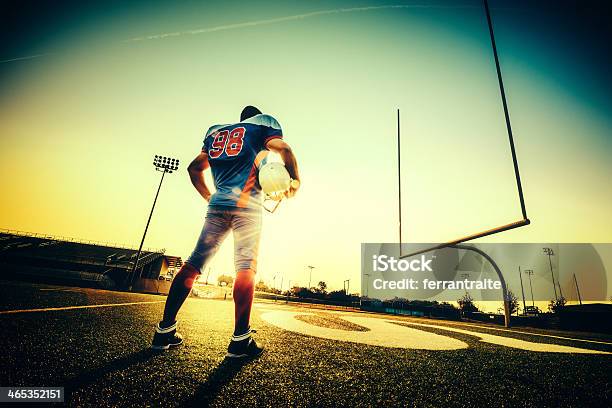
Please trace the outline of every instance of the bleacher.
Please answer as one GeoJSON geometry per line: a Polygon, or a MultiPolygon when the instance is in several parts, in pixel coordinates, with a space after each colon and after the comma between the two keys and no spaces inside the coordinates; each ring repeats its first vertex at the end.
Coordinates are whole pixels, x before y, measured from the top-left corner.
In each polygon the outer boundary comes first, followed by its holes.
{"type": "MultiPolygon", "coordinates": [[[[18,278],[48,282],[110,288],[120,288],[127,287],[131,278],[130,273],[137,256],[137,248],[120,245],[62,237],[7,230],[0,230],[0,275],[3,279],[18,278]]],[[[141,253],[135,275],[156,279],[159,275],[164,264],[164,249],[158,250],[146,248],[141,253]]]]}

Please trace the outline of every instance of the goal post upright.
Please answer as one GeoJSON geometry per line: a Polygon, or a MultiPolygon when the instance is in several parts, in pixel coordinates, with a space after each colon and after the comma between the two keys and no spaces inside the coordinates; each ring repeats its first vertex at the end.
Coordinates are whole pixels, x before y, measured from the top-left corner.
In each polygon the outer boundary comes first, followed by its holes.
{"type": "Polygon", "coordinates": [[[401,258],[402,252],[402,205],[401,182],[401,148],[400,125],[400,110],[398,107],[397,112],[397,150],[398,184],[398,221],[399,243],[399,253],[401,258]]]}
{"type": "Polygon", "coordinates": [[[514,141],[501,71],[494,35],[493,27],[489,9],[488,0],[483,0],[485,12],[495,64],[504,115],[510,148],[522,216],[522,219],[498,227],[492,228],[456,239],[421,250],[415,251],[405,255],[401,254],[401,204],[400,145],[399,108],[397,112],[398,146],[398,180],[399,202],[400,242],[400,258],[407,258],[424,253],[458,244],[464,242],[525,226],[531,224],[527,214],[523,191],[514,141]]]}
{"type": "Polygon", "coordinates": [[[510,304],[509,291],[505,282],[502,272],[491,257],[483,251],[473,246],[459,245],[464,242],[529,225],[530,221],[527,214],[514,141],[500,66],[489,7],[488,0],[483,0],[485,12],[495,65],[509,143],[522,216],[520,220],[469,235],[424,249],[415,251],[402,256],[402,223],[401,162],[400,110],[397,108],[397,149],[398,195],[399,253],[400,259],[407,258],[435,250],[449,247],[471,251],[478,253],[490,262],[496,271],[502,285],[502,289],[504,308],[504,323],[506,327],[510,327],[510,304]]]}

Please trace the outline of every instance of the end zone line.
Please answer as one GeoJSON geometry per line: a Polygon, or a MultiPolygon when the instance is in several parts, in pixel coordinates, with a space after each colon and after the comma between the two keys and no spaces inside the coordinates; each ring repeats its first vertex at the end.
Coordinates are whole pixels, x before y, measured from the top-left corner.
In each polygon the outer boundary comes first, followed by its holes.
{"type": "MultiPolygon", "coordinates": [[[[437,325],[442,327],[446,326],[459,327],[473,327],[497,331],[520,334],[552,338],[566,340],[599,344],[607,345],[612,347],[612,342],[599,341],[595,340],[575,338],[542,333],[528,332],[517,330],[498,328],[485,326],[474,324],[469,324],[467,321],[463,324],[455,324],[451,323],[446,325],[437,325]]],[[[407,320],[405,323],[410,324],[407,320]]],[[[475,333],[479,333],[480,332],[472,331],[475,333]]],[[[436,325],[435,323],[431,325],[436,325]]]]}
{"type": "MultiPolygon", "coordinates": [[[[449,322],[446,324],[436,324],[437,322],[431,324],[444,327],[449,327],[449,326],[461,328],[470,327],[480,328],[489,330],[528,335],[552,338],[566,340],[599,344],[610,346],[612,346],[612,342],[608,342],[599,340],[595,340],[576,338],[556,335],[548,334],[509,329],[493,327],[475,324],[468,322],[462,322],[462,324],[458,324],[449,322]]],[[[407,320],[405,321],[401,319],[391,319],[391,320],[409,324],[412,322],[407,320]]],[[[335,313],[339,314],[346,313],[343,311],[328,311],[328,313],[335,313]]],[[[399,317],[397,314],[395,317],[399,317]]]]}
{"type": "MultiPolygon", "coordinates": [[[[523,331],[519,330],[506,329],[502,328],[494,328],[476,324],[470,324],[469,322],[465,322],[468,327],[474,327],[492,330],[513,333],[545,337],[567,340],[585,342],[600,344],[611,346],[612,342],[600,341],[596,340],[584,339],[562,336],[542,333],[530,332],[523,331]]],[[[460,327],[464,325],[450,324],[457,327],[460,327]]]]}
{"type": "Polygon", "coordinates": [[[0,315],[3,314],[30,313],[35,312],[57,311],[79,309],[91,308],[110,307],[123,306],[145,304],[164,303],[166,300],[160,300],[158,301],[153,301],[133,302],[121,303],[105,304],[93,305],[71,306],[50,308],[28,309],[1,311],[0,310],[0,315]]]}

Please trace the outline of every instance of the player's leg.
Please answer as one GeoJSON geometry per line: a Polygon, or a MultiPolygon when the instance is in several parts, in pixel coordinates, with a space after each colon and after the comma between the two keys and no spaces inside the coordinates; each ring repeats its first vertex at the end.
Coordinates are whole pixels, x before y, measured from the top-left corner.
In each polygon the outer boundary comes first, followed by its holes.
{"type": "Polygon", "coordinates": [[[153,349],[165,349],[181,343],[182,339],[176,331],[176,317],[178,312],[191,291],[194,282],[206,264],[216,252],[231,229],[231,217],[225,212],[209,210],[201,233],[195,248],[191,255],[174,278],[167,297],[162,321],[157,325],[153,345],[153,349]]]}
{"type": "Polygon", "coordinates": [[[264,350],[251,339],[250,318],[254,292],[254,284],[261,227],[261,212],[237,212],[232,218],[232,227],[234,235],[236,278],[234,282],[233,293],[235,308],[235,327],[228,351],[227,357],[238,357],[257,356],[264,350]]]}
{"type": "Polygon", "coordinates": [[[251,269],[242,269],[237,271],[233,289],[233,296],[235,304],[235,319],[234,336],[238,336],[247,332],[249,328],[250,314],[253,300],[255,271],[251,269]]]}

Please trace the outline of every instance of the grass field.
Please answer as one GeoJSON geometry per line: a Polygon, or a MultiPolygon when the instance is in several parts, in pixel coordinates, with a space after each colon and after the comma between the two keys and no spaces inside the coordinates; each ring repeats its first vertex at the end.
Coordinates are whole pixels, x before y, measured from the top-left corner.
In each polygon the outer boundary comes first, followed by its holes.
{"type": "Polygon", "coordinates": [[[371,406],[609,406],[612,402],[612,339],[608,336],[518,329],[506,330],[486,325],[302,308],[273,302],[256,302],[251,325],[257,330],[256,339],[266,346],[266,353],[257,360],[240,363],[224,361],[224,355],[232,331],[233,305],[231,301],[190,298],[179,315],[179,329],[186,340],[182,346],[162,354],[152,353],[148,349],[155,325],[162,312],[165,298],[160,296],[3,281],[0,285],[0,322],[4,335],[0,338],[2,386],[63,386],[66,390],[66,402],[72,406],[371,406]]]}

